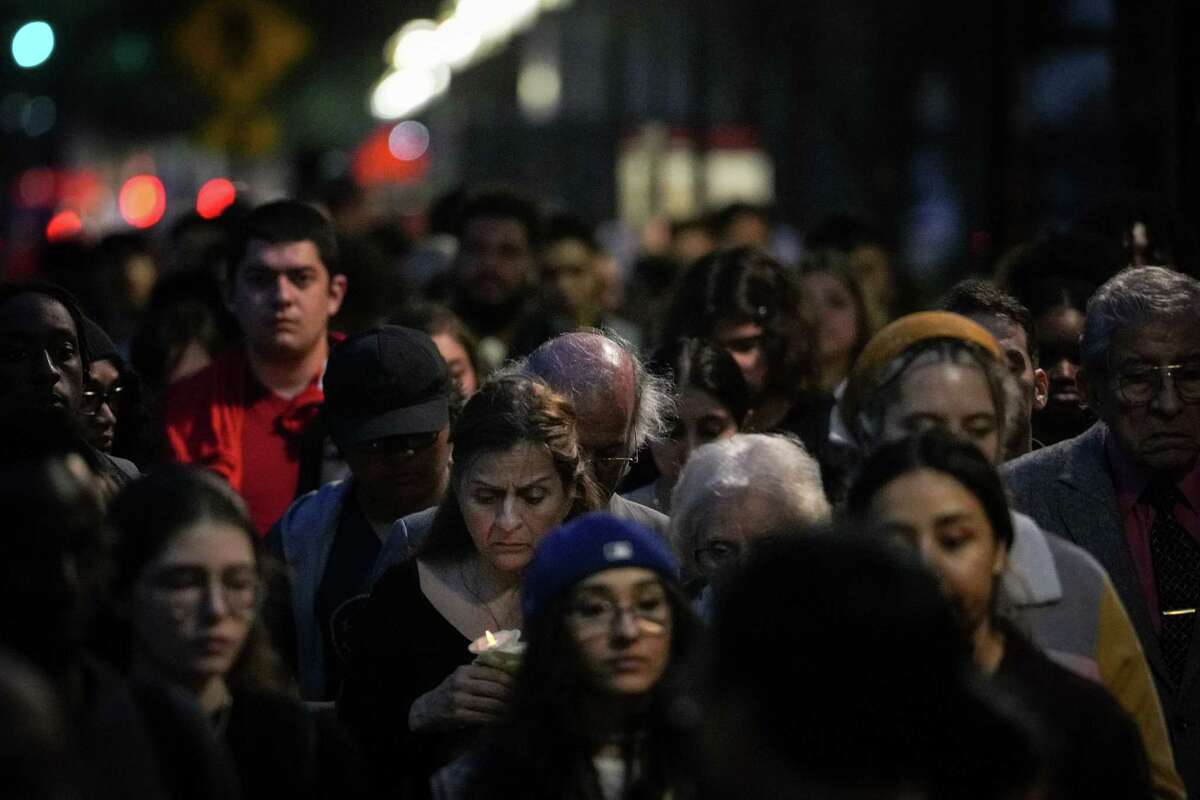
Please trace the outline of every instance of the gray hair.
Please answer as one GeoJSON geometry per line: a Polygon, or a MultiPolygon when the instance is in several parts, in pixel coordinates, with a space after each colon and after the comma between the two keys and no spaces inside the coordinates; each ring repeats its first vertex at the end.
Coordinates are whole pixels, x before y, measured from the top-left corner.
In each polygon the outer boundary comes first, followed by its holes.
{"type": "Polygon", "coordinates": [[[819,526],[828,523],[831,517],[831,508],[823,489],[820,467],[798,439],[786,434],[737,434],[732,437],[703,445],[692,452],[673,490],[669,536],[686,576],[696,574],[694,544],[712,523],[714,506],[734,502],[749,489],[766,496],[777,506],[776,519],[771,531],[819,526]]]}
{"type": "Polygon", "coordinates": [[[914,366],[945,362],[982,370],[997,412],[999,442],[1003,445],[1009,433],[1020,424],[1020,416],[1025,410],[1020,386],[1006,365],[1000,363],[978,345],[961,339],[939,338],[919,342],[890,361],[881,369],[878,387],[871,395],[863,399],[853,433],[864,455],[879,446],[888,409],[899,401],[903,375],[914,366]]]}
{"type": "Polygon", "coordinates": [[[580,375],[571,369],[576,358],[594,356],[580,340],[570,340],[566,338],[587,334],[599,337],[617,348],[629,359],[634,379],[634,413],[626,449],[629,454],[635,453],[648,443],[661,440],[670,430],[675,418],[674,386],[669,378],[653,374],[647,370],[636,349],[628,341],[611,331],[592,328],[586,328],[556,337],[541,345],[528,356],[510,364],[505,368],[536,374],[574,401],[607,388],[593,375],[580,375]]]}
{"type": "Polygon", "coordinates": [[[1113,337],[1121,330],[1139,327],[1155,320],[1174,320],[1186,317],[1192,320],[1200,307],[1200,281],[1162,266],[1144,266],[1124,269],[1100,287],[1088,302],[1084,327],[1081,339],[1081,362],[1085,369],[1097,375],[1107,374],[1113,337]]]}

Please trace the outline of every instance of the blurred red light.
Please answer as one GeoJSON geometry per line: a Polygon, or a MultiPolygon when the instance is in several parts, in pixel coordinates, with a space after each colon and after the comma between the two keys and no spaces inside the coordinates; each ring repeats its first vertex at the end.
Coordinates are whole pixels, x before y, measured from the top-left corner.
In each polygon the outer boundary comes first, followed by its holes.
{"type": "Polygon", "coordinates": [[[353,176],[360,186],[373,186],[391,184],[416,184],[423,179],[430,166],[430,153],[426,150],[411,160],[399,160],[389,147],[389,139],[394,126],[386,125],[375,130],[357,147],[352,156],[351,165],[353,176]]]}
{"type": "Polygon", "coordinates": [[[48,241],[53,242],[60,242],[74,237],[82,232],[82,221],[78,213],[72,210],[65,210],[57,213],[51,218],[46,227],[45,234],[48,241]]]}
{"type": "Polygon", "coordinates": [[[97,172],[89,168],[83,168],[73,171],[65,172],[61,175],[59,197],[60,204],[67,205],[83,214],[95,210],[104,201],[106,192],[111,196],[111,191],[103,184],[97,172]]]}
{"type": "Polygon", "coordinates": [[[150,175],[138,175],[126,181],[119,192],[118,203],[121,215],[130,224],[138,228],[148,228],[157,223],[164,216],[166,205],[165,190],[162,183],[157,177],[150,175]]]}
{"type": "Polygon", "coordinates": [[[201,187],[197,195],[196,208],[197,213],[204,219],[214,219],[220,216],[236,199],[236,189],[233,183],[223,178],[216,178],[208,181],[201,187]]]}
{"type": "Polygon", "coordinates": [[[53,170],[43,167],[27,169],[21,175],[18,181],[18,198],[21,204],[28,208],[36,208],[52,205],[56,188],[56,176],[53,170]]]}

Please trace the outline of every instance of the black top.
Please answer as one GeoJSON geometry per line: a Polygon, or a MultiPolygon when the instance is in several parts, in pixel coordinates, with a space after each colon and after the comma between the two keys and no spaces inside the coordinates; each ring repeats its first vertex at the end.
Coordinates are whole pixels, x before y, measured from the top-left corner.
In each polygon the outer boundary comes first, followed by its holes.
{"type": "Polygon", "coordinates": [[[413,701],[436,687],[458,667],[470,663],[475,658],[468,650],[469,641],[437,611],[421,591],[416,559],[411,559],[391,567],[376,583],[362,617],[354,624],[352,654],[338,706],[343,720],[359,738],[380,792],[390,792],[404,787],[406,797],[428,797],[430,775],[469,747],[471,731],[412,734],[408,727],[408,715],[413,701]]]}
{"type": "Polygon", "coordinates": [[[1151,798],[1151,785],[1143,746],[1137,726],[1102,686],[1082,678],[1053,662],[1009,625],[1002,625],[1006,637],[1005,652],[993,679],[997,686],[1010,692],[1028,713],[1042,744],[1048,769],[1048,798],[1151,798]]]}
{"type": "Polygon", "coordinates": [[[244,798],[284,797],[289,798],[363,798],[370,797],[365,765],[332,713],[311,711],[298,701],[271,693],[239,690],[233,693],[233,700],[225,726],[224,737],[237,768],[244,798]]]}
{"type": "Polygon", "coordinates": [[[74,774],[86,798],[169,798],[173,800],[212,800],[239,797],[233,766],[217,742],[197,705],[177,689],[148,678],[124,679],[102,662],[87,657],[82,668],[84,693],[81,704],[71,709],[70,722],[76,764],[74,774]]]}
{"type": "Polygon", "coordinates": [[[824,490],[831,503],[839,501],[846,478],[844,467],[839,461],[829,443],[830,417],[836,401],[832,394],[814,391],[800,393],[785,416],[770,432],[775,433],[789,433],[800,438],[806,450],[820,465],[824,490]]]}
{"type": "Polygon", "coordinates": [[[330,620],[335,612],[346,600],[369,591],[373,566],[383,545],[352,492],[343,503],[326,565],[315,595],[315,612],[324,646],[327,682],[324,697],[333,698],[337,696],[342,677],[342,664],[333,647],[330,631],[330,620]]]}

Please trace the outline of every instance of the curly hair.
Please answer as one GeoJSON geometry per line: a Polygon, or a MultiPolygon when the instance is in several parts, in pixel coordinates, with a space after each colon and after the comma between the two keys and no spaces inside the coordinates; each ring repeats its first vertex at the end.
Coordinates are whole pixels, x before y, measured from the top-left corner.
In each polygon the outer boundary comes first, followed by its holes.
{"type": "Polygon", "coordinates": [[[454,561],[468,554],[474,546],[464,519],[457,494],[464,477],[478,458],[486,454],[502,452],[522,443],[529,443],[544,446],[565,489],[575,491],[568,518],[600,508],[601,504],[598,490],[587,469],[578,438],[576,416],[570,402],[536,377],[518,372],[506,372],[490,378],[467,403],[452,429],[453,459],[451,467],[450,486],[435,514],[430,532],[419,552],[421,558],[436,561],[454,561]]]}
{"type": "Polygon", "coordinates": [[[812,324],[806,317],[798,285],[792,274],[767,254],[750,247],[740,247],[715,252],[700,259],[687,270],[678,283],[664,329],[663,341],[670,341],[681,337],[709,339],[720,322],[757,323],[763,327],[769,374],[763,391],[791,397],[816,385],[812,324]]]}

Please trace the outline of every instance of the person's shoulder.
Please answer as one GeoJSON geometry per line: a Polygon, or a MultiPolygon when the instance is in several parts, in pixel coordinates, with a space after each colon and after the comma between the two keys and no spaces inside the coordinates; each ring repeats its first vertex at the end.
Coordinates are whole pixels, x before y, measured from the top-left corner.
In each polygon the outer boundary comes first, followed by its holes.
{"type": "Polygon", "coordinates": [[[220,382],[232,369],[244,369],[246,362],[245,348],[239,344],[222,351],[212,358],[211,362],[196,372],[170,384],[168,388],[168,394],[175,394],[184,395],[191,391],[220,382]]]}
{"type": "Polygon", "coordinates": [[[1015,509],[1010,509],[1010,515],[1017,536],[1043,541],[1060,570],[1068,568],[1074,573],[1092,576],[1098,579],[1105,578],[1107,574],[1101,563],[1084,548],[1043,527],[1035,518],[1015,509]]]}
{"type": "Polygon", "coordinates": [[[1010,682],[1035,696],[1027,699],[1035,700],[1042,710],[1053,713],[1052,709],[1068,709],[1074,712],[1090,711],[1094,715],[1115,719],[1126,719],[1118,703],[1102,685],[1081,676],[1054,661],[1010,625],[1005,627],[1005,655],[997,674],[1001,680],[1010,682]]]}
{"type": "Polygon", "coordinates": [[[190,414],[197,403],[211,403],[215,397],[223,396],[238,382],[234,380],[235,374],[246,369],[246,358],[244,348],[239,345],[225,350],[218,354],[210,364],[190,375],[167,385],[164,412],[169,419],[174,416],[173,412],[181,410],[186,414],[190,414]]]}
{"type": "Polygon", "coordinates": [[[1059,472],[1069,461],[1081,454],[1093,451],[1102,452],[1104,436],[1103,428],[1098,424],[1075,437],[1032,451],[1002,465],[1001,471],[1007,477],[1021,477],[1059,472]]]}
{"type": "Polygon", "coordinates": [[[285,512],[281,520],[285,526],[289,526],[298,520],[316,510],[325,508],[333,504],[342,502],[350,484],[349,480],[339,480],[324,485],[308,492],[293,500],[285,512]]]}
{"type": "Polygon", "coordinates": [[[350,486],[350,480],[332,481],[295,499],[272,526],[267,537],[287,561],[291,561],[301,543],[318,541],[333,534],[336,529],[339,514],[350,486]]]}
{"type": "Polygon", "coordinates": [[[410,561],[430,532],[438,507],[434,506],[405,516],[394,522],[372,569],[371,585],[375,586],[389,569],[398,564],[410,561]]]}
{"type": "Polygon", "coordinates": [[[624,500],[633,503],[661,512],[662,510],[657,504],[657,498],[656,483],[652,481],[633,490],[620,495],[624,500]]]}
{"type": "Polygon", "coordinates": [[[608,507],[608,511],[617,517],[635,522],[651,529],[665,536],[669,525],[669,518],[665,514],[616,494],[611,497],[608,507]]]}
{"type": "Polygon", "coordinates": [[[135,480],[141,477],[141,472],[135,463],[130,460],[104,453],[104,457],[118,470],[131,480],[135,480]]]}
{"type": "Polygon", "coordinates": [[[1048,470],[1056,469],[1063,464],[1075,444],[1074,439],[1070,439],[1026,453],[1002,465],[1001,471],[1007,475],[1021,475],[1044,472],[1048,470]]]}
{"type": "Polygon", "coordinates": [[[407,515],[401,518],[397,524],[403,524],[410,534],[416,531],[420,531],[425,529],[432,525],[438,506],[433,506],[407,515]]]}
{"type": "Polygon", "coordinates": [[[387,598],[399,595],[406,595],[415,591],[420,593],[420,575],[418,571],[417,558],[409,558],[397,562],[389,566],[383,571],[373,585],[369,596],[371,605],[376,606],[381,602],[386,602],[387,598]]]}

